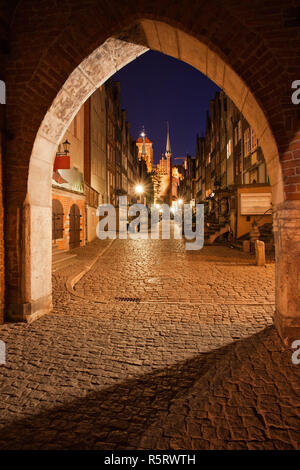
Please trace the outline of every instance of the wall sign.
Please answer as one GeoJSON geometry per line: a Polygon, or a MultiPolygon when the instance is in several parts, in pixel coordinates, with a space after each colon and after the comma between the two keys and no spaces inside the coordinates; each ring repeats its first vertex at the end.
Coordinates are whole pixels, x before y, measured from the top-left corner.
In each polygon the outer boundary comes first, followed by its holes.
{"type": "MultiPolygon", "coordinates": [[[[241,193],[240,196],[240,215],[262,215],[271,208],[272,197],[271,193],[241,193]]],[[[271,210],[268,212],[271,213],[271,210]]]]}

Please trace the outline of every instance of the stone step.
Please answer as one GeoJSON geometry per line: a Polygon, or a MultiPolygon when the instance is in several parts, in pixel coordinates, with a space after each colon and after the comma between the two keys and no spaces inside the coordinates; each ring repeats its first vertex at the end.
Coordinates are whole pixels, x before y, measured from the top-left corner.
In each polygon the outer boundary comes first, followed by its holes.
{"type": "Polygon", "coordinates": [[[58,270],[65,269],[72,265],[72,264],[74,261],[74,259],[70,259],[72,260],[67,260],[54,265],[52,265],[52,273],[54,273],[58,271],[58,270]]]}
{"type": "Polygon", "coordinates": [[[62,254],[64,257],[66,254],[70,254],[70,251],[68,250],[56,250],[53,252],[52,250],[52,259],[57,258],[61,258],[62,254]]]}
{"type": "Polygon", "coordinates": [[[74,262],[77,257],[77,255],[75,254],[70,254],[70,255],[59,258],[52,261],[52,272],[54,272],[59,269],[61,269],[67,266],[68,266],[74,262]]]}
{"type": "Polygon", "coordinates": [[[69,259],[73,258],[77,256],[76,254],[71,254],[70,252],[66,251],[61,251],[63,252],[55,253],[52,257],[52,262],[58,262],[62,260],[69,259]]]}

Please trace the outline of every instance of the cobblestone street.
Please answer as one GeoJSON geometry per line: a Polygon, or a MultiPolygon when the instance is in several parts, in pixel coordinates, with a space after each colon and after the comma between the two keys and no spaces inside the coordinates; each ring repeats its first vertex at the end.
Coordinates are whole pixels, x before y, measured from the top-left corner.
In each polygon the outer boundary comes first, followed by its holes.
{"type": "Polygon", "coordinates": [[[0,410],[0,449],[288,449],[300,448],[300,367],[291,363],[291,351],[284,348],[272,324],[274,305],[274,262],[258,268],[252,256],[224,246],[207,246],[198,252],[185,252],[184,241],[164,240],[115,241],[111,244],[99,241],[77,250],[77,257],[72,265],[57,271],[53,276],[54,311],[31,324],[6,324],[0,327],[0,339],[7,344],[7,364],[0,366],[1,393],[0,410]],[[73,295],[66,287],[67,280],[79,273],[104,247],[108,248],[90,270],[75,286],[73,295]]]}

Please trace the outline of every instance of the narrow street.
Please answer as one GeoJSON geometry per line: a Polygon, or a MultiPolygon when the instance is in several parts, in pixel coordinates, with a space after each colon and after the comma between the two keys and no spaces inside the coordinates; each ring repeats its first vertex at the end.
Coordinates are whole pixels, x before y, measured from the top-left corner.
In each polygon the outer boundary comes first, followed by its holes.
{"type": "Polygon", "coordinates": [[[31,324],[4,324],[1,329],[1,339],[7,344],[7,364],[0,369],[2,392],[0,407],[0,448],[5,449],[212,449],[293,449],[299,441],[299,383],[300,369],[292,365],[290,351],[285,350],[272,324],[274,305],[274,262],[262,267],[255,266],[253,256],[222,246],[205,247],[197,253],[185,252],[184,241],[164,240],[114,241],[86,275],[77,283],[73,294],[65,287],[66,280],[79,273],[109,242],[99,240],[75,251],[78,255],[74,263],[55,272],[53,276],[54,311],[31,324]]]}

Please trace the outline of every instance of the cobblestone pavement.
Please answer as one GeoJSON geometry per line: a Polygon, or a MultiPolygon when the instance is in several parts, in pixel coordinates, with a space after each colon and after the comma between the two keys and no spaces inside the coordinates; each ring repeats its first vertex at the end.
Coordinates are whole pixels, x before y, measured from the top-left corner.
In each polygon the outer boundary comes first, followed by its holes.
{"type": "Polygon", "coordinates": [[[284,349],[272,324],[274,296],[274,263],[261,268],[254,266],[252,257],[226,247],[206,247],[199,252],[185,252],[183,241],[126,241],[116,240],[89,272],[76,286],[75,296],[64,287],[67,278],[78,273],[107,243],[98,241],[77,251],[78,257],[72,265],[56,272],[53,277],[54,297],[54,311],[31,324],[6,324],[0,328],[0,338],[7,344],[7,364],[0,366],[1,395],[0,408],[0,449],[211,449],[288,449],[299,448],[300,411],[299,390],[300,367],[291,363],[291,351],[284,349]]]}

